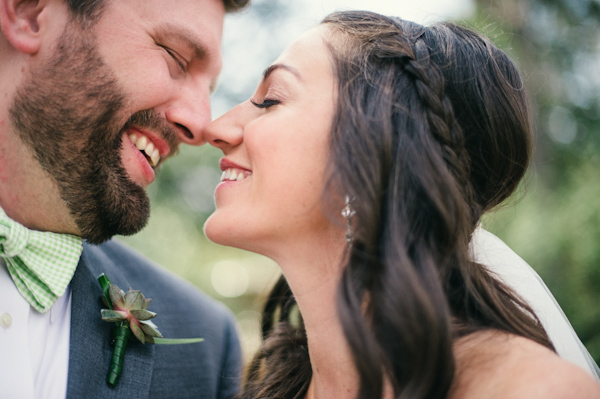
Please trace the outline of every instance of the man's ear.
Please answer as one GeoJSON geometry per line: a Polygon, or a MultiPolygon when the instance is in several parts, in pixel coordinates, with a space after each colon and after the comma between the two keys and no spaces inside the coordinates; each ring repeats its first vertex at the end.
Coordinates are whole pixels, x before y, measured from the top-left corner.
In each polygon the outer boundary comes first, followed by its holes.
{"type": "Polygon", "coordinates": [[[47,2],[43,0],[0,0],[0,27],[4,35],[8,41],[14,48],[24,53],[31,54],[35,54],[40,48],[42,39],[39,24],[40,20],[40,16],[47,2]]]}

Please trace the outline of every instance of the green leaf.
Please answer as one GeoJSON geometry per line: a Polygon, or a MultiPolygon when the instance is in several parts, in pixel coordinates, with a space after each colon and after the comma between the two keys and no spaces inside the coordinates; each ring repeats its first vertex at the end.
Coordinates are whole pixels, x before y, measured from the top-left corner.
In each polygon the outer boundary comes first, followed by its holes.
{"type": "Polygon", "coordinates": [[[132,310],[130,311],[131,315],[137,319],[137,320],[142,321],[148,320],[154,318],[156,315],[156,313],[147,310],[141,309],[135,309],[137,310],[132,310]]]}
{"type": "Polygon", "coordinates": [[[116,322],[120,321],[125,320],[127,316],[124,312],[106,309],[101,309],[102,320],[109,322],[116,322]]]}
{"type": "Polygon", "coordinates": [[[155,344],[173,345],[184,344],[203,342],[205,340],[202,338],[154,338],[155,344]]]}
{"type": "Polygon", "coordinates": [[[157,337],[162,337],[162,335],[158,329],[158,328],[153,322],[149,320],[144,320],[146,321],[140,321],[140,327],[147,337],[145,338],[148,338],[148,336],[157,337]]]}
{"type": "Polygon", "coordinates": [[[125,306],[129,309],[142,309],[144,304],[145,304],[145,299],[141,292],[138,290],[129,290],[125,295],[125,306]]]}
{"type": "Polygon", "coordinates": [[[138,340],[143,344],[145,343],[145,335],[141,328],[135,323],[130,323],[129,328],[130,326],[131,331],[138,340]]]}
{"type": "Polygon", "coordinates": [[[109,294],[110,300],[114,308],[125,309],[125,307],[124,292],[117,286],[111,283],[109,285],[109,294]]]}
{"type": "Polygon", "coordinates": [[[150,298],[145,298],[145,303],[142,308],[145,309],[147,309],[152,301],[152,299],[150,298]]]}

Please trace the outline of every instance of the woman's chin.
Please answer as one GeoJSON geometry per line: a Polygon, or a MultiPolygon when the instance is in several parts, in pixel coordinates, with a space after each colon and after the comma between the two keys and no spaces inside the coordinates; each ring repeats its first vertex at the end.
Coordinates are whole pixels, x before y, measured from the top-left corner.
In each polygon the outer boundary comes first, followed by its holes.
{"type": "Polygon", "coordinates": [[[251,241],[249,237],[241,232],[239,228],[243,226],[243,222],[231,223],[231,221],[228,222],[218,215],[218,212],[214,212],[205,222],[203,230],[206,237],[212,242],[220,245],[249,250],[247,244],[251,241]]]}
{"type": "Polygon", "coordinates": [[[228,246],[232,246],[228,242],[227,238],[227,234],[224,234],[223,231],[224,229],[219,225],[218,221],[216,221],[213,213],[206,221],[203,227],[204,235],[212,242],[218,244],[228,246]]]}

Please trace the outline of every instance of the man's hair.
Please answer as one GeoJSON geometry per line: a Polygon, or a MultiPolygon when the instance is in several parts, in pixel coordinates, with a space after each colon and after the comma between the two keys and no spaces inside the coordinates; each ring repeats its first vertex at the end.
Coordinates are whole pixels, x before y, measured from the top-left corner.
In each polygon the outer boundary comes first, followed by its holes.
{"type": "MultiPolygon", "coordinates": [[[[74,16],[81,22],[89,23],[93,23],[97,21],[102,12],[103,8],[106,4],[106,0],[65,0],[74,16]]],[[[224,4],[226,12],[233,12],[241,10],[249,4],[251,0],[222,0],[224,4]]]]}

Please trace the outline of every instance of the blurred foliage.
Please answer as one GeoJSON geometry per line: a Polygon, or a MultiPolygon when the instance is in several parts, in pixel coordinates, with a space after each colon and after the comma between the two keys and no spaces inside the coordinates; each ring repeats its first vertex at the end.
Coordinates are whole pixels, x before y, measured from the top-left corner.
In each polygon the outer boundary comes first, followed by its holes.
{"type": "Polygon", "coordinates": [[[534,161],[521,198],[514,206],[506,206],[488,216],[484,223],[535,268],[545,281],[596,361],[600,361],[600,76],[600,2],[595,0],[478,0],[476,13],[468,22],[485,33],[517,61],[525,78],[530,95],[536,138],[534,161]]]}
{"type": "MultiPolygon", "coordinates": [[[[464,22],[486,34],[520,64],[530,95],[536,133],[535,158],[526,183],[512,202],[487,216],[484,225],[499,236],[536,269],[546,282],[596,361],[600,361],[600,54],[599,35],[600,3],[596,0],[476,0],[476,12],[464,22]]],[[[149,226],[139,234],[123,239],[152,259],[193,283],[210,295],[223,302],[238,316],[247,356],[258,345],[258,316],[263,298],[279,272],[273,262],[260,256],[210,243],[202,233],[203,223],[214,208],[212,195],[220,175],[217,165],[221,152],[209,146],[199,148],[183,148],[179,155],[163,167],[157,180],[150,188],[153,209],[149,226]]],[[[253,9],[227,18],[224,39],[224,67],[219,88],[213,98],[213,116],[218,116],[252,94],[263,68],[272,62],[297,32],[285,27],[302,12],[303,2],[285,2],[281,0],[253,0],[253,9]],[[234,24],[242,29],[227,29],[234,24]]]]}

